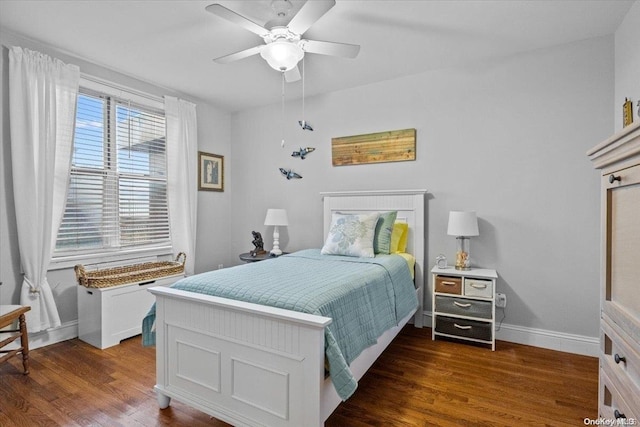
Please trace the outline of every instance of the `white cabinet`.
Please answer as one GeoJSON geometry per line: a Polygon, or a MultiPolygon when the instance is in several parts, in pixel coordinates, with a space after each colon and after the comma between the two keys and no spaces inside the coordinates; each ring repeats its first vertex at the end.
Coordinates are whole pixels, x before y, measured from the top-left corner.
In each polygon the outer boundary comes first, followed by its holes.
{"type": "Polygon", "coordinates": [[[79,338],[84,341],[96,347],[103,349],[119,344],[121,340],[141,334],[142,320],[156,300],[146,289],[156,286],[169,286],[184,276],[175,275],[138,283],[134,283],[102,288],[87,288],[82,286],[78,286],[78,318],[79,338]]]}
{"type": "Polygon", "coordinates": [[[433,312],[432,325],[432,339],[441,336],[482,343],[491,345],[492,350],[495,350],[495,294],[497,275],[496,270],[486,269],[457,270],[453,268],[442,268],[434,267],[432,270],[434,287],[432,303],[433,312]]]}
{"type": "Polygon", "coordinates": [[[599,416],[605,419],[633,419],[637,422],[640,418],[640,264],[638,260],[640,252],[640,123],[628,126],[587,153],[601,174],[601,229],[602,233],[601,252],[601,342],[599,382],[599,416]]]}

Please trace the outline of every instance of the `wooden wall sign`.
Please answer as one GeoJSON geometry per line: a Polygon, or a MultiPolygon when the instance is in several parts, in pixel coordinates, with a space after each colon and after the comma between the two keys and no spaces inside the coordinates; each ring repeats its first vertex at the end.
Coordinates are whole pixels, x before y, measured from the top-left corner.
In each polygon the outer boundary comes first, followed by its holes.
{"type": "Polygon", "coordinates": [[[625,127],[632,124],[633,122],[632,102],[627,98],[625,98],[625,101],[623,105],[623,127],[625,127]]]}
{"type": "Polygon", "coordinates": [[[336,138],[332,138],[332,162],[333,166],[402,161],[416,160],[416,129],[399,130],[336,138]]]}

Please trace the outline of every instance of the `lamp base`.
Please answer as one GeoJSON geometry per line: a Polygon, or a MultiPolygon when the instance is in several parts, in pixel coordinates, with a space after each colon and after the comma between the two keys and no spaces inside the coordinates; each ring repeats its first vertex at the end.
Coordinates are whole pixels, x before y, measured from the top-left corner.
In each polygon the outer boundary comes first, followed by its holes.
{"type": "Polygon", "coordinates": [[[470,270],[470,265],[469,254],[468,249],[466,250],[463,249],[465,246],[464,242],[469,240],[462,238],[458,238],[458,242],[461,243],[461,247],[459,247],[457,253],[456,251],[456,256],[455,269],[460,270],[470,270]]]}
{"type": "Polygon", "coordinates": [[[274,225],[273,242],[273,247],[271,251],[270,252],[271,256],[277,257],[278,256],[282,255],[282,251],[279,246],[279,230],[277,224],[275,227],[274,225]]]}

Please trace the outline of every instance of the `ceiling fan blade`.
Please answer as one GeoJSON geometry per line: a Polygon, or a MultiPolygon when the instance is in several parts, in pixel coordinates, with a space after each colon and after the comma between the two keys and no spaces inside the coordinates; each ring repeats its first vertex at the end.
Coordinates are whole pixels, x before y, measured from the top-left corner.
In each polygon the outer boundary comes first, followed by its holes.
{"type": "Polygon", "coordinates": [[[287,83],[289,83],[297,81],[301,79],[301,75],[298,66],[296,66],[290,70],[285,72],[284,76],[287,83]]]}
{"type": "Polygon", "coordinates": [[[270,31],[239,14],[219,4],[211,4],[204,9],[207,11],[224,19],[240,26],[264,38],[270,31]]]}
{"type": "Polygon", "coordinates": [[[216,58],[213,61],[220,64],[225,64],[242,59],[246,58],[253,55],[260,53],[265,46],[266,45],[260,45],[224,56],[216,58]]]}
{"type": "Polygon", "coordinates": [[[291,20],[288,25],[289,30],[295,34],[299,34],[300,35],[307,31],[311,26],[336,4],[335,0],[307,0],[295,16],[291,20]]]}
{"type": "Polygon", "coordinates": [[[355,58],[358,54],[360,49],[359,45],[331,42],[311,40],[302,40],[301,44],[304,51],[311,53],[350,58],[355,58]]]}

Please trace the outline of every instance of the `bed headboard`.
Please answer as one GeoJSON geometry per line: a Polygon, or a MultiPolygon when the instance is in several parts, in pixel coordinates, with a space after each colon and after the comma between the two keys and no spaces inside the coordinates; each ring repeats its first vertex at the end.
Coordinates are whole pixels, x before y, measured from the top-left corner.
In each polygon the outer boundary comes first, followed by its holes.
{"type": "Polygon", "coordinates": [[[324,212],[323,221],[324,225],[323,239],[327,237],[333,212],[350,213],[361,213],[396,210],[398,212],[397,221],[408,222],[409,230],[407,245],[407,252],[412,254],[416,258],[415,273],[415,283],[420,304],[414,322],[417,327],[423,327],[423,309],[425,262],[425,198],[426,190],[387,190],[363,191],[321,192],[323,198],[324,212]]]}

